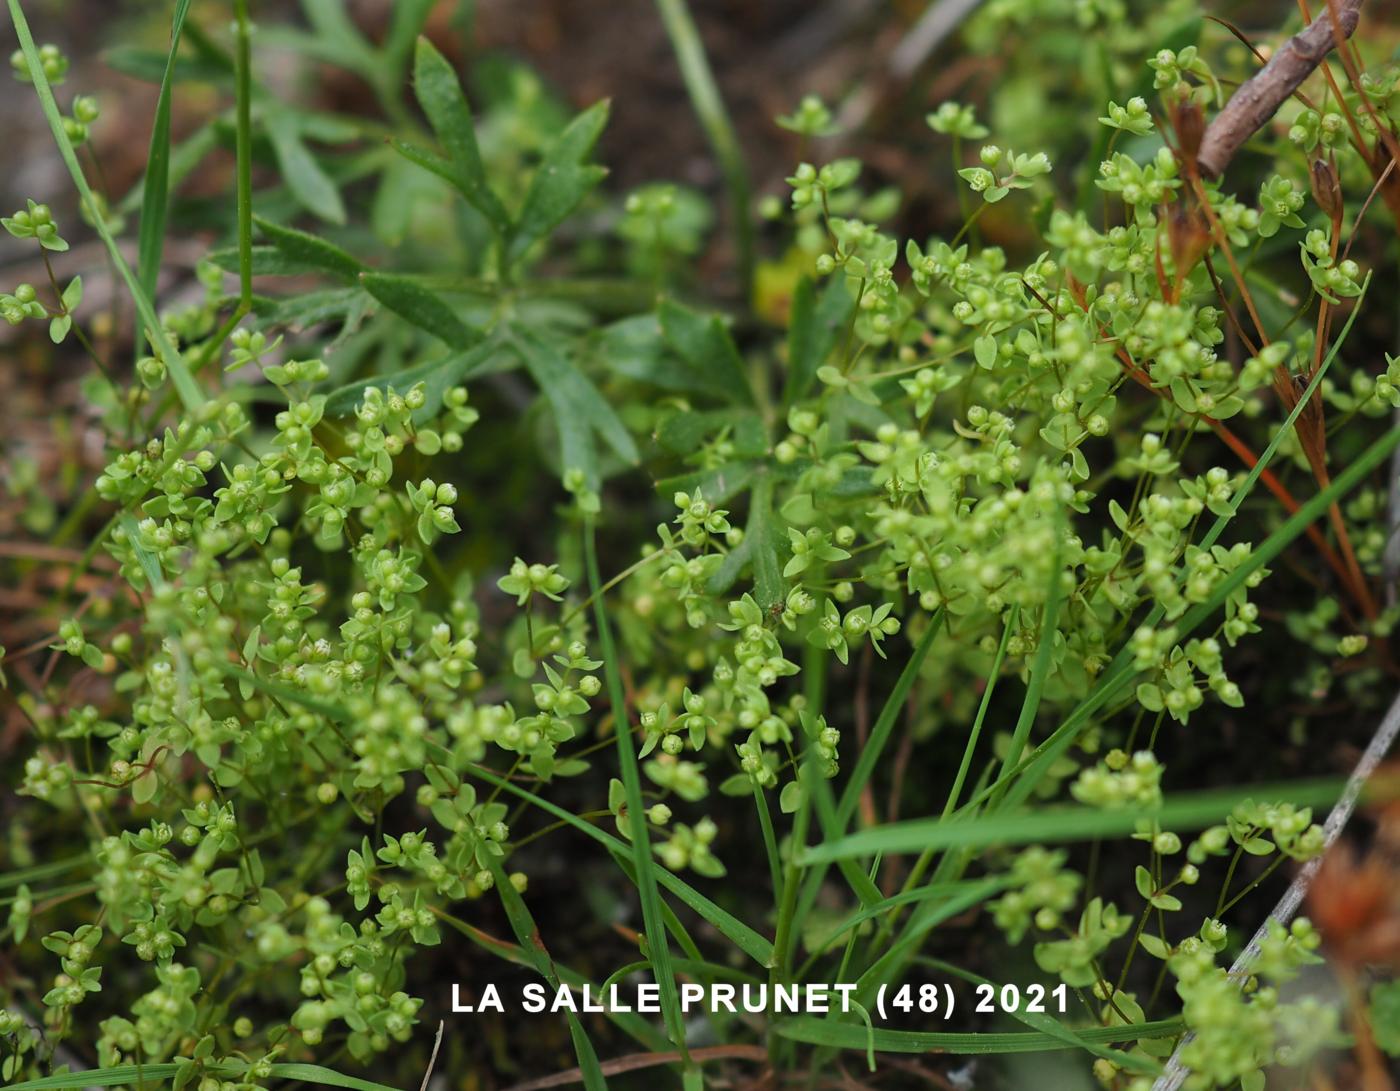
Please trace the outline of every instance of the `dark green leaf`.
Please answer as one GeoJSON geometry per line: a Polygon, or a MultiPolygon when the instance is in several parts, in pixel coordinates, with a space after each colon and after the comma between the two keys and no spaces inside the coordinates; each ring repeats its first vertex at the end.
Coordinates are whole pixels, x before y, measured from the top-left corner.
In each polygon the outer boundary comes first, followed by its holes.
{"type": "Polygon", "coordinates": [[[658,315],[664,337],[680,358],[691,368],[699,381],[701,377],[716,385],[728,400],[751,404],[753,399],[741,356],[732,338],[719,317],[715,315],[703,315],[668,299],[659,306],[658,315]]]}
{"type": "Polygon", "coordinates": [[[164,242],[169,192],[171,98],[179,45],[190,0],[177,0],[171,23],[170,46],[161,80],[148,152],[147,166],[143,187],[138,248],[137,278],[148,294],[154,296],[164,242]]]}
{"type": "Polygon", "coordinates": [[[804,276],[799,282],[792,301],[788,340],[788,369],[784,392],[784,402],[789,405],[805,396],[816,376],[817,369],[825,363],[835,344],[840,331],[849,320],[854,309],[854,302],[841,277],[834,277],[819,295],[811,278],[804,276]]]}
{"type": "Polygon", "coordinates": [[[512,359],[497,340],[489,339],[471,350],[410,367],[397,372],[360,379],[338,388],[327,396],[325,412],[330,415],[343,415],[353,412],[362,399],[364,390],[372,386],[383,388],[392,387],[401,394],[422,380],[426,385],[426,401],[421,413],[426,417],[438,412],[442,395],[450,387],[487,371],[496,370],[503,360],[512,359]]]}
{"type": "MultiPolygon", "coordinates": [[[[419,38],[415,52],[414,89],[417,98],[447,155],[448,171],[429,166],[453,184],[468,202],[502,232],[508,227],[509,217],[487,182],[476,139],[475,128],[469,105],[458,79],[450,64],[426,38],[419,38]]],[[[414,162],[429,165],[410,155],[414,162]]]]}
{"type": "Polygon", "coordinates": [[[324,220],[337,224],[344,224],[346,217],[345,208],[337,188],[302,140],[301,133],[296,121],[288,115],[273,110],[266,118],[265,127],[279,165],[279,170],[291,193],[303,208],[324,220]]]}
{"type": "Polygon", "coordinates": [[[262,232],[277,249],[289,258],[304,265],[330,272],[350,282],[354,281],[365,268],[362,263],[340,247],[307,232],[279,225],[259,216],[254,216],[254,221],[262,232]]]}
{"type": "Polygon", "coordinates": [[[609,103],[604,101],[595,104],[582,112],[560,133],[546,153],[532,180],[514,225],[507,257],[510,262],[518,261],[534,243],[544,238],[567,217],[607,173],[603,167],[584,164],[608,119],[609,103]]]}
{"type": "Polygon", "coordinates": [[[360,274],[360,284],[379,302],[414,325],[437,337],[454,349],[468,348],[480,339],[481,331],[466,324],[443,298],[423,287],[410,277],[393,274],[366,272],[360,274]]]}
{"type": "Polygon", "coordinates": [[[727,390],[722,380],[712,373],[698,371],[675,354],[664,337],[659,320],[655,314],[644,314],[625,318],[602,329],[593,341],[593,354],[602,365],[623,376],[671,391],[706,394],[723,399],[727,398],[727,390]]]}
{"type": "Polygon", "coordinates": [[[721,594],[731,586],[745,567],[752,568],[755,590],[755,600],[765,609],[784,600],[784,584],[778,557],[778,537],[772,507],[772,477],[764,475],[758,478],[752,492],[749,515],[744,538],[740,545],[729,553],[719,569],[708,582],[707,589],[712,593],[721,594]]]}
{"type": "Polygon", "coordinates": [[[596,460],[590,459],[592,440],[579,434],[581,429],[594,431],[625,461],[636,462],[639,456],[632,437],[611,406],[592,383],[554,347],[517,323],[511,323],[512,338],[537,386],[550,402],[560,434],[564,458],[563,469],[578,468],[589,474],[592,461],[592,481],[596,488],[596,460]]]}
{"type": "MultiPolygon", "coordinates": [[[[866,1027],[812,1016],[804,1016],[777,1024],[774,1029],[779,1036],[811,1044],[864,1051],[870,1048],[880,1052],[911,1053],[935,1052],[962,1055],[1029,1053],[1076,1048],[1079,1044],[1059,1035],[1042,1032],[925,1032],[866,1027]]],[[[1075,1036],[1086,1044],[1103,1044],[1172,1037],[1184,1031],[1182,1020],[1172,1019],[1120,1027],[1093,1027],[1074,1031],[1075,1036]]]]}
{"type": "Polygon", "coordinates": [[[742,409],[720,409],[707,411],[682,410],[667,416],[657,429],[657,441],[673,453],[684,455],[694,453],[706,439],[726,430],[733,445],[733,453],[741,457],[763,457],[766,453],[766,439],[762,420],[754,411],[742,409]]]}

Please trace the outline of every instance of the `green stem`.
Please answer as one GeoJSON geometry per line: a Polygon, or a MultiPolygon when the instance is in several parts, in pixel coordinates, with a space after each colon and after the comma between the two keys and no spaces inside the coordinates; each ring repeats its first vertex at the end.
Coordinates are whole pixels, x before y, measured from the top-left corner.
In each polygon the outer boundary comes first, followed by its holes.
{"type": "Polygon", "coordinates": [[[728,194],[734,226],[740,282],[746,305],[752,302],[754,263],[753,223],[750,214],[750,182],[738,138],[724,105],[705,53],[704,47],[685,0],[655,0],[676,56],[693,107],[719,162],[728,194]]]}
{"type": "Polygon", "coordinates": [[[234,0],[236,24],[236,153],[237,166],[236,197],[237,230],[239,257],[240,310],[246,313],[252,302],[252,199],[251,176],[252,140],[251,127],[251,65],[249,31],[248,0],[234,0]]]}

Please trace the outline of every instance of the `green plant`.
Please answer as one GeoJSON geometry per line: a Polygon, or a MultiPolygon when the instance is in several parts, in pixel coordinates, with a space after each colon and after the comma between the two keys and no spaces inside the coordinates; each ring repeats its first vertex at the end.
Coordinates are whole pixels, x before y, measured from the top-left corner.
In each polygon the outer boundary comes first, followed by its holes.
{"type": "MultiPolygon", "coordinates": [[[[86,334],[80,278],[60,289],[47,254],[67,248],[49,207],[32,201],[3,225],[46,263],[52,299],[23,284],[0,300],[6,320],[47,319],[53,343],[72,333],[100,367],[83,386],[111,447],[106,466],[52,538],[89,537],[64,594],[104,554],[116,572],[100,609],[62,612],[42,645],[63,662],[15,689],[27,736],[0,895],[17,961],[53,987],[3,984],[0,1076],[36,1088],[197,1081],[202,1091],[291,1080],[378,1089],[339,1070],[353,1064],[396,1084],[420,1077],[433,948],[466,943],[559,989],[644,974],[657,984],[657,1015],[564,1016],[579,1082],[602,1088],[626,1039],[693,1088],[711,1064],[759,1064],[816,1078],[834,1054],[1076,1052],[1105,1086],[1141,1091],[1178,1045],[1193,1088],[1259,1088],[1273,1065],[1305,1072],[1343,1039],[1340,1007],[1280,993],[1325,940],[1305,919],[1272,929],[1246,991],[1216,963],[1266,910],[1254,895],[1276,870],[1323,852],[1315,812],[1339,786],[1297,779],[1272,716],[1333,700],[1369,717],[1393,668],[1379,469],[1397,445],[1398,368],[1355,325],[1369,295],[1395,282],[1384,165],[1397,120],[1389,70],[1360,73],[1355,46],[1342,45],[1349,84],[1253,138],[1249,201],[1197,161],[1206,109],[1227,98],[1214,30],[1170,46],[1129,31],[1110,5],[1078,7],[1133,64],[1126,87],[1085,107],[1103,152],[1090,186],[1057,169],[1071,151],[1014,130],[966,164],[962,145],[1000,131],[957,103],[930,113],[931,141],[948,136],[967,214],[953,231],[910,238],[895,193],[866,190],[859,160],[801,163],[779,210],[798,272],[780,332],[701,306],[691,264],[712,218],[702,196],[659,184],[617,198],[592,156],[609,117],[606,102],[569,117],[519,69],[474,112],[452,63],[422,32],[432,3],[398,3],[381,44],[369,41],[335,0],[304,0],[307,31],[267,27],[267,40],[356,73],[375,94],[374,118],[303,108],[262,84],[245,0],[224,41],[177,3],[168,55],[126,51],[116,62],[161,84],[148,173],[136,194],[99,197],[77,150],[100,115],[80,94],[65,117],[51,87],[76,75],[8,0],[20,43],[14,71],[33,84],[91,227],[103,240],[141,322],[132,377],[86,334]],[[222,145],[236,163],[219,240],[198,271],[203,297],[182,311],[157,311],[155,280],[180,179],[222,145]],[[543,923],[532,866],[587,842],[614,885],[624,879],[628,943],[600,950],[543,923]],[[848,986],[851,1007],[825,1015],[707,1011],[708,1047],[686,1020],[685,985],[848,986]],[[169,103],[187,77],[212,83],[229,106],[172,148],[169,103]],[[927,982],[954,980],[983,1023],[929,1031],[927,982]],[[1223,725],[1248,734],[1228,767],[1198,739],[1223,725]],[[972,965],[927,954],[960,950],[971,926],[990,953],[972,965]],[[533,525],[512,539],[509,508],[524,484],[533,525]],[[137,269],[115,242],[140,209],[137,269]],[[992,245],[1009,221],[1030,241],[992,245]],[[933,774],[904,776],[916,752],[933,774]]],[[[658,5],[727,182],[746,308],[751,260],[747,172],[684,3],[658,5]]],[[[831,135],[832,112],[811,97],[778,123],[805,138],[831,135]]],[[[1071,5],[993,4],[969,38],[1071,5]]],[[[487,1056],[449,1045],[457,1072],[487,1056]]],[[[1392,984],[1376,982],[1373,1009],[1394,1007],[1392,984]]]]}

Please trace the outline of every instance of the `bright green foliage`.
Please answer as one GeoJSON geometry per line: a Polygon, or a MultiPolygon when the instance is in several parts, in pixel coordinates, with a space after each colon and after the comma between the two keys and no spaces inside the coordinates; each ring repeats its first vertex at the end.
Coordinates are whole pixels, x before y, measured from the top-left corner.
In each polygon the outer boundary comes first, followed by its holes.
{"type": "MultiPolygon", "coordinates": [[[[693,302],[707,297],[694,264],[717,220],[704,194],[658,180],[622,195],[593,160],[609,105],[570,114],[523,68],[507,66],[479,87],[421,35],[431,4],[401,0],[380,43],[361,35],[339,0],[306,0],[309,32],[278,28],[281,45],[355,73],[384,117],[340,116],[281,101],[252,77],[209,24],[189,76],[237,109],[208,121],[171,158],[171,185],[230,138],[246,179],[255,150],[258,216],[235,214],[180,311],[155,312],[121,370],[85,380],[106,461],[89,495],[107,522],[82,562],[103,556],[113,589],[100,605],[56,615],[37,648],[54,655],[45,680],[16,671],[28,728],[15,782],[24,820],[6,831],[5,933],[39,1003],[1,982],[0,1076],[46,1075],[70,1037],[102,1065],[164,1065],[203,1091],[259,1087],[344,1048],[355,1065],[419,1079],[429,949],[471,941],[547,978],[580,983],[600,968],[590,939],[538,934],[559,882],[536,854],[590,852],[569,877],[608,887],[578,918],[645,929],[640,957],[690,978],[856,983],[864,998],[923,973],[921,949],[989,952],[1075,1001],[1015,1039],[978,1025],[968,1053],[1044,1046],[1082,1051],[1106,1087],[1146,1088],[1186,1028],[1190,1088],[1255,1087],[1341,1042],[1339,1006],[1278,988],[1318,959],[1321,937],[1305,919],[1271,929],[1244,989],[1222,967],[1265,903],[1251,894],[1272,870],[1322,852],[1310,808],[1240,788],[1193,825],[1164,810],[1199,786],[1245,785],[1284,748],[1283,709],[1351,706],[1367,716],[1384,698],[1396,607],[1377,606],[1388,539],[1385,487],[1359,472],[1384,460],[1400,360],[1353,354],[1349,319],[1395,241],[1359,216],[1372,182],[1338,103],[1284,118],[1249,147],[1256,170],[1206,182],[1173,152],[1172,118],[1215,105],[1247,71],[1177,2],[1130,26],[1119,4],[991,3],[966,28],[972,48],[1102,37],[1102,86],[1050,126],[1020,101],[1024,87],[926,118],[935,169],[964,222],[910,238],[894,188],[869,191],[863,163],[807,151],[833,112],[812,95],[776,121],[816,160],[793,169],[790,198],[766,203],[787,251],[778,329],[693,302]],[[920,854],[807,854],[926,816],[948,839],[920,854]],[[1346,232],[1310,197],[1311,157],[1334,155],[1346,200],[1346,232]],[[50,894],[51,876],[32,862],[61,843],[77,854],[88,889],[50,894]],[[1001,822],[1069,822],[1070,837],[957,839],[1001,822]],[[1092,864],[1050,840],[1103,839],[1092,864]],[[1227,734],[1244,756],[1230,767],[1208,746],[1227,734]]],[[[864,1024],[715,1018],[723,1042],[765,1041],[780,1072],[830,1061],[801,1042],[865,1049],[864,1024]]],[[[82,279],[0,294],[0,317],[82,342],[82,279]]],[[[675,1012],[657,1023],[614,1018],[608,1055],[685,1047],[675,1012]]],[[[4,226],[41,261],[69,246],[33,199],[4,226]]],[[[102,121],[81,94],[48,118],[70,153],[102,121]]],[[[53,525],[37,469],[5,468],[36,529],[53,525]]],[[[16,75],[60,82],[68,62],[52,46],[20,52],[16,75]]],[[[599,1022],[569,1026],[583,1076],[597,1083],[599,1022]]],[[[1383,116],[1400,112],[1400,81],[1378,70],[1361,81],[1383,116]]],[[[139,201],[83,210],[104,233],[139,201]]],[[[1373,989],[1373,1008],[1396,1005],[1390,985],[1373,989]]]]}

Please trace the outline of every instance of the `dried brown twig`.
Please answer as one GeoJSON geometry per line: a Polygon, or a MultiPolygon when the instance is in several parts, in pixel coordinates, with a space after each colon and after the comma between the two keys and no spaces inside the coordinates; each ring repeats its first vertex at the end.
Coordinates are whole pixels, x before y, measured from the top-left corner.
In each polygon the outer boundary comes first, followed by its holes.
{"type": "Polygon", "coordinates": [[[1354,33],[1359,22],[1361,0],[1341,0],[1334,9],[1324,14],[1282,45],[1259,72],[1238,88],[1207,128],[1200,146],[1198,162],[1204,177],[1218,177],[1245,141],[1268,122],[1287,98],[1292,95],[1330,52],[1354,33]]]}

